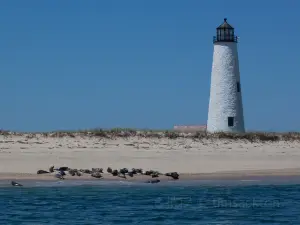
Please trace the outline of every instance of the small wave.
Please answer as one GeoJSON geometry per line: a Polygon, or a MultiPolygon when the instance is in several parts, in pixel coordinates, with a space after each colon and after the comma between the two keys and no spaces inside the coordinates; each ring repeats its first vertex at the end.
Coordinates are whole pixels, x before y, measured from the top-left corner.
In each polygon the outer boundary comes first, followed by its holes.
{"type": "Polygon", "coordinates": [[[239,180],[242,182],[259,182],[261,180],[239,180]]]}

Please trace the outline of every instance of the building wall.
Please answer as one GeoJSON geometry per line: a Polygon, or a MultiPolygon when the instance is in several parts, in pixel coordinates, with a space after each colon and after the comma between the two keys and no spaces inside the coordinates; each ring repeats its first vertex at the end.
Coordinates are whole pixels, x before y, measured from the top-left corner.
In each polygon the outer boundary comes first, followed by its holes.
{"type": "Polygon", "coordinates": [[[206,125],[176,125],[175,127],[174,125],[174,130],[180,132],[187,133],[191,133],[202,132],[206,131],[206,125]]]}

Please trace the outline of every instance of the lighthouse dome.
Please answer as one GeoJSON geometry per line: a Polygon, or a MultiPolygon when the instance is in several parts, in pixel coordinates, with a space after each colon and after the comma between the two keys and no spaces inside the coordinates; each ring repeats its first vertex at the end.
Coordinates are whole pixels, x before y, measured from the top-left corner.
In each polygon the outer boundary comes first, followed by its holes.
{"type": "Polygon", "coordinates": [[[224,18],[224,22],[218,27],[216,28],[219,29],[235,29],[227,22],[227,18],[224,18]]]}
{"type": "Polygon", "coordinates": [[[224,22],[219,26],[216,29],[216,36],[213,37],[213,41],[214,43],[221,42],[237,42],[237,36],[235,36],[234,29],[229,23],[228,23],[226,18],[224,18],[224,22]]]}

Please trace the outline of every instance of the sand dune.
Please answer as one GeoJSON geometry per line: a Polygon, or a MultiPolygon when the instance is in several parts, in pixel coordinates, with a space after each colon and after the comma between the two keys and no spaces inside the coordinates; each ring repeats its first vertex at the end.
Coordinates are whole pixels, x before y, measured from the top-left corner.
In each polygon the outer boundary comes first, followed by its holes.
{"type": "Polygon", "coordinates": [[[255,142],[253,143],[242,140],[213,140],[205,139],[199,140],[188,138],[179,138],[175,139],[161,138],[151,138],[135,137],[110,139],[98,137],[81,136],[67,137],[44,137],[42,134],[35,137],[8,135],[10,136],[0,135],[0,173],[35,173],[40,169],[47,169],[52,164],[58,166],[68,166],[74,168],[84,168],[101,167],[105,169],[109,166],[117,169],[126,167],[129,168],[142,168],[146,170],[151,169],[165,172],[176,171],[180,173],[209,173],[229,171],[262,170],[277,170],[299,168],[300,152],[300,142],[287,142],[283,141],[265,142],[255,142]]]}

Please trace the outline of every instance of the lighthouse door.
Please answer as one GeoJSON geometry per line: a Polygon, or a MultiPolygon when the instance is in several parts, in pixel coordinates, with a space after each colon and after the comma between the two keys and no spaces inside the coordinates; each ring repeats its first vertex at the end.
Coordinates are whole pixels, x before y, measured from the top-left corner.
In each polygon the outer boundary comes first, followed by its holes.
{"type": "Polygon", "coordinates": [[[228,117],[228,125],[229,127],[233,127],[234,125],[234,117],[228,117]]]}

